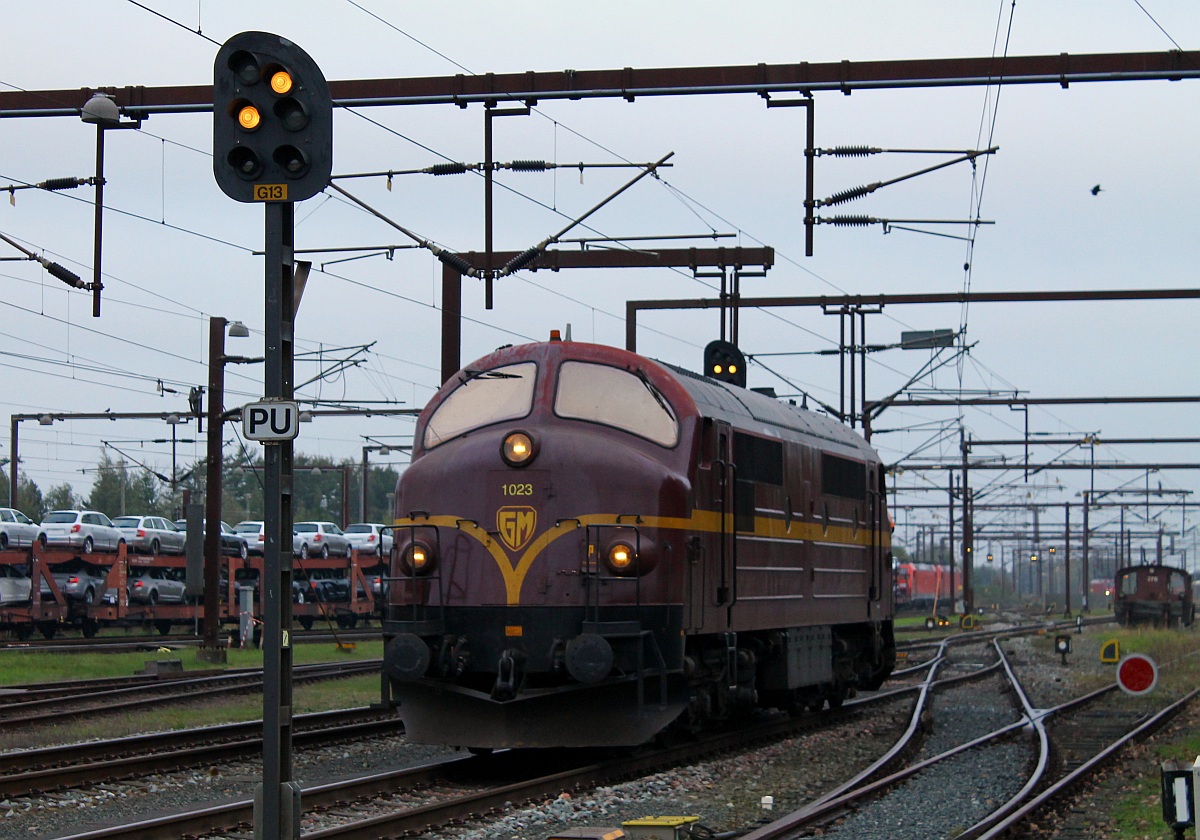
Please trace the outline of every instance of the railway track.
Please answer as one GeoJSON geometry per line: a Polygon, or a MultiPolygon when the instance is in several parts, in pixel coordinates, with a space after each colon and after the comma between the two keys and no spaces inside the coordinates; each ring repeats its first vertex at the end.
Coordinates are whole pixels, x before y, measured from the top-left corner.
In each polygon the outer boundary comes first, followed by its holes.
{"type": "MultiPolygon", "coordinates": [[[[0,725],[19,722],[23,725],[45,724],[90,715],[127,711],[171,701],[186,702],[228,694],[243,694],[262,690],[263,674],[261,668],[235,671],[153,679],[134,678],[128,681],[98,681],[59,687],[34,687],[26,691],[13,691],[0,695],[0,725]]],[[[293,682],[300,683],[342,678],[368,673],[377,673],[381,665],[380,660],[355,660],[357,661],[294,666],[293,682]]]]}
{"type": "MultiPolygon", "coordinates": [[[[879,826],[904,826],[905,831],[893,831],[887,837],[925,837],[947,832],[962,840],[1022,836],[1023,826],[1045,810],[1056,808],[1104,762],[1112,759],[1125,745],[1153,730],[1190,703],[1200,692],[1199,688],[1151,713],[1094,706],[1115,693],[1115,684],[1082,694],[1069,701],[1047,709],[1035,709],[1006,659],[999,643],[994,642],[999,664],[1003,667],[1008,688],[1005,694],[1017,700],[1019,714],[1016,719],[929,755],[920,753],[914,743],[919,734],[937,725],[922,727],[917,718],[889,753],[852,780],[808,804],[744,836],[744,840],[774,840],[820,834],[825,837],[876,837],[879,826]],[[1023,781],[998,800],[981,808],[961,781],[984,772],[1003,775],[996,767],[1007,767],[1012,776],[1023,781]],[[1048,720],[1070,716],[1074,732],[1102,720],[1103,726],[1091,725],[1088,738],[1075,741],[1062,762],[1054,761],[1048,720]],[[959,824],[947,827],[945,808],[937,825],[921,825],[930,803],[950,798],[959,824]],[[990,750],[986,772],[982,770],[981,751],[990,750]]],[[[1068,742],[1074,733],[1065,729],[1059,741],[1068,742]]],[[[913,716],[926,713],[918,706],[913,716]]]]}
{"type": "MultiPolygon", "coordinates": [[[[258,757],[262,750],[262,720],[4,753],[0,753],[0,798],[18,797],[86,785],[94,785],[129,778],[258,757]]],[[[403,734],[403,726],[391,710],[360,708],[300,715],[293,719],[293,745],[299,749],[325,746],[361,738],[372,738],[403,734]]]]}

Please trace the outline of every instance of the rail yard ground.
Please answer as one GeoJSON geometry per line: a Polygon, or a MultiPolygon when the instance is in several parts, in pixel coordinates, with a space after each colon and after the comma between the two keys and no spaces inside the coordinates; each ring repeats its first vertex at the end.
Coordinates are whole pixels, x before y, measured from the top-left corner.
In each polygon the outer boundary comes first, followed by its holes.
{"type": "MultiPolygon", "coordinates": [[[[738,831],[818,796],[835,779],[847,777],[893,740],[905,716],[899,703],[895,713],[845,730],[816,735],[611,787],[514,809],[486,827],[463,827],[452,835],[465,840],[542,840],[558,829],[611,824],[652,814],[695,814],[714,831],[738,831]],[[774,797],[774,813],[763,811],[763,796],[774,797]]],[[[1103,624],[1072,635],[1072,650],[1065,665],[1053,645],[1056,631],[1005,641],[1036,706],[1047,707],[1089,689],[1113,682],[1115,666],[1099,661],[1104,642],[1117,638],[1122,653],[1143,652],[1160,664],[1160,681],[1154,693],[1176,698],[1200,683],[1200,634],[1193,631],[1127,631],[1103,624]]],[[[1102,772],[1062,822],[1043,821],[1030,836],[1049,838],[1079,836],[1068,823],[1084,823],[1094,838],[1169,838],[1159,803],[1159,764],[1170,757],[1191,760],[1200,752],[1200,708],[1192,708],[1102,772]]],[[[53,838],[80,830],[100,818],[130,820],[226,791],[238,793],[251,787],[256,773],[254,761],[230,768],[194,768],[194,772],[155,778],[153,796],[130,796],[100,801],[82,792],[56,794],[42,811],[1,801],[0,837],[53,838]]],[[[7,750],[261,717],[261,698],[251,694],[242,699],[155,708],[133,714],[95,715],[77,723],[38,731],[0,731],[0,749],[7,750]]],[[[11,685],[140,672],[147,660],[180,659],[186,671],[207,669],[189,649],[116,654],[72,654],[0,651],[0,684],[11,685]]],[[[399,739],[341,747],[322,756],[297,755],[296,773],[307,785],[330,773],[368,773],[416,760],[418,751],[399,739]]],[[[296,688],[297,712],[365,705],[377,698],[378,678],[358,678],[296,688]]],[[[340,650],[330,643],[297,646],[297,663],[379,656],[378,642],[360,642],[353,651],[340,650]]],[[[259,652],[231,650],[229,667],[248,667],[262,663],[259,652]]]]}

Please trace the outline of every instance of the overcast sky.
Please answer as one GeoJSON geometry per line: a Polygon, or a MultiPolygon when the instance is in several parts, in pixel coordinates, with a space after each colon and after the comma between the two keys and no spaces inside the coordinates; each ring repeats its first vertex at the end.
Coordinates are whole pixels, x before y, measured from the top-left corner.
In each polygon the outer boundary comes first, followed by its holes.
{"type": "MultiPolygon", "coordinates": [[[[999,154],[897,184],[835,210],[885,219],[988,219],[969,248],[964,227],[907,225],[927,232],[818,226],[814,257],[803,255],[803,110],[769,109],[754,95],[543,102],[527,117],[496,121],[495,159],[543,159],[561,164],[647,162],[675,153],[659,180],[642,180],[569,236],[733,235],[721,243],[774,247],[777,261],[766,277],[743,280],[746,296],[1196,287],[1200,80],[817,94],[816,144],[962,150],[999,146],[999,154]]],[[[7,8],[0,90],[209,84],[218,45],[237,32],[256,29],[283,34],[304,48],[332,80],[587,69],[1187,50],[1200,46],[1200,10],[1192,0],[1026,3],[603,2],[204,2],[44,1],[7,8]]],[[[228,343],[230,353],[262,353],[262,210],[226,199],[212,179],[210,115],[156,115],[136,131],[107,133],[103,316],[93,320],[89,295],[70,290],[29,261],[2,262],[1,413],[183,410],[187,386],[205,383],[209,315],[244,321],[255,335],[228,343]],[[158,380],[182,394],[159,394],[158,380]]],[[[1042,397],[1197,394],[1197,302],[890,307],[868,319],[868,341],[891,344],[906,330],[964,328],[970,355],[923,380],[923,388],[1042,397]]],[[[303,388],[302,397],[424,404],[439,385],[439,264],[424,250],[333,263],[347,254],[319,255],[297,318],[297,351],[339,357],[349,345],[372,344],[363,365],[303,388]]],[[[712,297],[716,281],[669,269],[522,273],[497,283],[495,309],[485,310],[481,284],[465,281],[462,361],[569,326],[574,339],[623,346],[626,299],[712,297]]],[[[481,107],[422,106],[366,109],[335,114],[335,175],[483,160],[481,107]]],[[[838,319],[790,308],[741,314],[741,347],[765,362],[750,368],[750,384],[838,404],[837,356],[838,319]]],[[[520,251],[562,228],[634,176],[630,168],[498,175],[496,247],[520,251]]],[[[483,248],[483,180],[471,175],[357,179],[343,185],[399,223],[455,251],[483,248]]],[[[74,421],[21,427],[22,468],[44,489],[66,481],[85,493],[104,442],[170,438],[163,423],[74,421]]],[[[62,193],[25,190],[0,206],[0,232],[90,278],[92,263],[92,189],[62,193]]],[[[95,129],[74,118],[0,119],[0,187],[94,173],[95,129]]],[[[958,453],[959,425],[976,440],[1020,436],[1026,415],[1004,409],[889,410],[874,441],[887,461],[958,453]]],[[[1196,407],[1085,407],[1029,411],[1029,430],[1038,434],[1138,437],[1195,435],[1196,407]]],[[[297,248],[407,245],[403,236],[329,192],[297,206],[297,248]]],[[[717,314],[643,312],[637,342],[644,354],[697,369],[704,344],[719,333],[717,314]]],[[[298,452],[359,459],[365,436],[394,443],[412,432],[411,420],[319,421],[302,429],[298,452]]],[[[860,160],[817,159],[816,197],[914,172],[952,155],[888,154],[860,160]]],[[[979,473],[979,482],[1018,483],[1014,496],[1068,502],[1083,487],[1145,486],[1146,474],[1100,470],[1037,475],[979,473]]],[[[928,350],[872,353],[867,374],[868,398],[890,395],[930,360],[928,350]]],[[[1096,461],[1200,462],[1198,447],[1098,446],[1096,461]]],[[[262,396],[260,369],[228,369],[228,406],[262,396]]],[[[124,443],[160,472],[170,472],[170,445],[124,443]]],[[[1196,472],[1162,471],[1149,481],[1194,490],[1196,472]]],[[[1038,446],[1034,460],[1087,458],[1088,452],[1038,446]]],[[[944,485],[945,477],[905,473],[899,486],[944,485]]],[[[181,463],[203,456],[203,441],[178,445],[181,463]]],[[[316,363],[300,361],[298,383],[319,373],[316,363]]],[[[981,446],[980,457],[1020,452],[981,446]]]]}

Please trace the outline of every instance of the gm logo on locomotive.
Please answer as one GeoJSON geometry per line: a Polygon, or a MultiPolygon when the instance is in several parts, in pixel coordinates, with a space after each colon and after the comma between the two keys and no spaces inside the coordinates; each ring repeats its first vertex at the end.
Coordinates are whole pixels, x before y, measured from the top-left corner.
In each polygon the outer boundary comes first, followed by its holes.
{"type": "Polygon", "coordinates": [[[520,551],[532,539],[536,526],[537,513],[533,507],[525,506],[507,506],[500,508],[497,512],[497,526],[500,538],[504,545],[512,552],[520,551]]]}

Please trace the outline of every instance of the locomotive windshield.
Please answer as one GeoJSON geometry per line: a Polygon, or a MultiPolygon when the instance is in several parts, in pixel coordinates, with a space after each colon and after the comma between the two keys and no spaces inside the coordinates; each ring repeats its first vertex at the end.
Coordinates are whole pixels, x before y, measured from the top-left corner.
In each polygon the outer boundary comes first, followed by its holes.
{"type": "Polygon", "coordinates": [[[560,366],[554,411],[560,417],[590,421],[613,427],[645,438],[664,447],[673,447],[679,440],[679,427],[675,414],[663,396],[645,376],[609,366],[576,361],[566,361],[560,366]]]}
{"type": "Polygon", "coordinates": [[[428,449],[473,429],[498,422],[524,417],[531,411],[536,373],[536,363],[524,362],[483,371],[469,371],[462,377],[460,386],[448,396],[428,419],[422,444],[428,449]]]}

